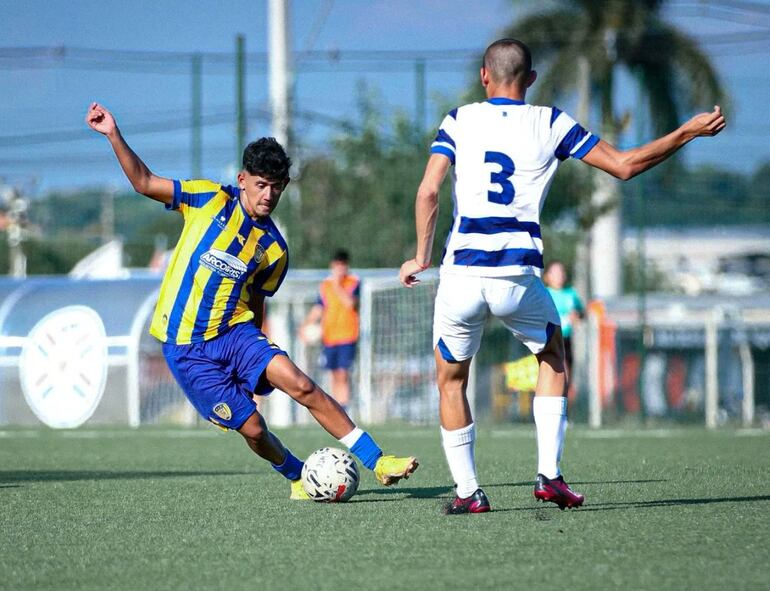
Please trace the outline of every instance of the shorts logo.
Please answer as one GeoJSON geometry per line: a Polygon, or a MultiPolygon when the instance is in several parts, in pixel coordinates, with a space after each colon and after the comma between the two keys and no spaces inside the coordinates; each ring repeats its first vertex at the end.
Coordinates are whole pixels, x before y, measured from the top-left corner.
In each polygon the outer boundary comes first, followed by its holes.
{"type": "Polygon", "coordinates": [[[230,420],[232,416],[232,413],[229,407],[226,403],[221,402],[214,407],[213,412],[219,417],[225,420],[230,420]]]}
{"type": "Polygon", "coordinates": [[[265,248],[258,244],[257,243],[254,255],[254,259],[257,264],[261,263],[266,253],[265,248]]]}
{"type": "Polygon", "coordinates": [[[213,272],[225,278],[236,280],[240,279],[247,272],[247,267],[245,263],[236,257],[226,252],[216,249],[211,249],[200,256],[199,263],[213,272]]]}

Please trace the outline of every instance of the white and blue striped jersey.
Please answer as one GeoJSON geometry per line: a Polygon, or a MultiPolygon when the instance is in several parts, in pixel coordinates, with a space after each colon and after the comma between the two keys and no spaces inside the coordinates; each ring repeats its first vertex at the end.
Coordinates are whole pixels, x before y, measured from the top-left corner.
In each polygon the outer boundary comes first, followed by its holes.
{"type": "Polygon", "coordinates": [[[543,267],[543,248],[539,220],[544,201],[559,162],[569,157],[583,158],[600,139],[585,130],[568,115],[553,107],[542,107],[507,98],[492,98],[484,102],[468,104],[453,110],[444,118],[430,152],[446,155],[454,165],[453,179],[454,221],[442,255],[441,271],[476,276],[509,276],[527,274],[540,275],[543,267]]]}

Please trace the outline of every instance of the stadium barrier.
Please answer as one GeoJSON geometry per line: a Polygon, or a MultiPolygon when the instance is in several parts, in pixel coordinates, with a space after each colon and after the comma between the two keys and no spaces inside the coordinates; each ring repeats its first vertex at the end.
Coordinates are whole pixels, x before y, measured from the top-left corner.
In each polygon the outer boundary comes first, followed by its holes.
{"type": "Polygon", "coordinates": [[[724,424],[740,424],[747,427],[757,423],[770,424],[770,296],[744,298],[709,296],[692,297],[669,295],[654,295],[641,302],[636,297],[627,297],[589,306],[586,340],[589,393],[589,424],[594,427],[630,420],[652,422],[661,420],[701,423],[711,428],[724,424]]]}
{"type": "MultiPolygon", "coordinates": [[[[70,429],[81,424],[170,425],[196,426],[209,423],[200,419],[171,376],[162,355],[160,343],[147,333],[160,282],[159,276],[134,276],[121,280],[77,280],[66,278],[0,279],[0,425],[45,425],[70,429]]],[[[699,423],[713,427],[725,424],[770,424],[770,297],[734,298],[667,296],[649,296],[642,315],[636,298],[629,297],[590,306],[587,321],[577,326],[573,341],[575,364],[570,401],[571,420],[586,421],[594,427],[664,421],[699,423]]],[[[411,290],[400,287],[395,269],[355,271],[361,278],[361,336],[353,377],[353,416],[364,424],[398,421],[420,424],[438,422],[438,403],[432,347],[432,310],[438,279],[435,271],[423,273],[422,284],[411,290]]],[[[501,422],[530,421],[535,366],[528,352],[495,320],[488,322],[481,348],[472,366],[469,394],[476,419],[501,422]]],[[[268,299],[267,328],[271,338],[323,387],[328,374],[319,367],[320,343],[304,343],[296,334],[317,295],[318,286],[327,271],[291,271],[276,297],[268,299]]],[[[310,414],[281,392],[257,400],[261,410],[273,426],[311,423],[310,414]]]]}

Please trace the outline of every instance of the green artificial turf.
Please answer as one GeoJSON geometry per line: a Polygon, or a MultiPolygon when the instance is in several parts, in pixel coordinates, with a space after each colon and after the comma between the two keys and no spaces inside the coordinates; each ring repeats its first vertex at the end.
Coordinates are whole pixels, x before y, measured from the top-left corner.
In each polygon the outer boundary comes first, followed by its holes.
{"type": "MultiPolygon", "coordinates": [[[[535,457],[534,431],[528,427],[480,427],[476,456],[481,481],[494,510],[484,515],[443,516],[440,508],[452,495],[436,428],[393,427],[371,429],[388,452],[419,455],[422,465],[412,478],[393,488],[382,488],[366,470],[358,493],[348,504],[328,505],[290,501],[286,481],[248,451],[238,435],[211,429],[191,430],[0,430],[0,589],[150,589],[463,589],[618,589],[766,589],[770,575],[770,432],[687,429],[664,431],[592,431],[576,428],[569,435],[562,468],[573,488],[586,494],[586,506],[570,512],[536,503],[532,497],[535,457]]],[[[316,427],[277,431],[298,456],[335,442],[316,427]]]]}

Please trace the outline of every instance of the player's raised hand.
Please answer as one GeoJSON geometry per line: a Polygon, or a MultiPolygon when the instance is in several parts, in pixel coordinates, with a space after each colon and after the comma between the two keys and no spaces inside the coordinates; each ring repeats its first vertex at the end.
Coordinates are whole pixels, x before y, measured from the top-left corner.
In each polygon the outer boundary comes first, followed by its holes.
{"type": "Polygon", "coordinates": [[[85,120],[88,126],[94,130],[105,135],[109,135],[115,131],[117,127],[115,120],[111,113],[104,107],[94,101],[89,108],[85,120]]]}
{"type": "Polygon", "coordinates": [[[399,275],[400,282],[404,286],[410,288],[421,282],[417,277],[417,274],[423,271],[428,267],[421,266],[414,258],[406,261],[402,264],[399,275]]]}
{"type": "Polygon", "coordinates": [[[711,113],[702,113],[693,117],[686,125],[687,131],[691,133],[693,137],[706,136],[713,136],[719,133],[725,127],[726,123],[725,118],[721,111],[721,108],[717,105],[711,113]]]}

